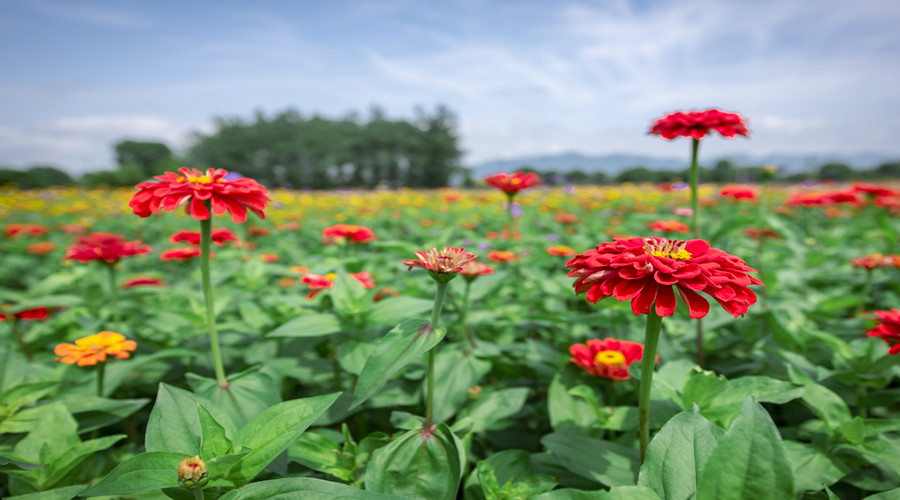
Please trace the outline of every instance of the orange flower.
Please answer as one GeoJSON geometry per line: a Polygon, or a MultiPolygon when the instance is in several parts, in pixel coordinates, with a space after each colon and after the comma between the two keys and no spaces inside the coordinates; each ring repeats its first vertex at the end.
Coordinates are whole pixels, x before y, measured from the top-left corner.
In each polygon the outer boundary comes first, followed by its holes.
{"type": "Polygon", "coordinates": [[[575,344],[570,346],[569,350],[573,357],[569,359],[590,374],[617,381],[626,380],[631,378],[628,372],[628,367],[636,361],[642,361],[644,349],[644,344],[637,342],[608,338],[604,340],[594,339],[589,340],[584,344],[575,344]]]}
{"type": "Polygon", "coordinates": [[[122,288],[132,288],[142,286],[148,286],[161,287],[165,286],[165,281],[161,278],[143,275],[139,275],[125,280],[122,284],[122,288]]]}
{"type": "Polygon", "coordinates": [[[522,190],[542,184],[541,180],[536,173],[529,173],[517,172],[513,174],[499,173],[488,176],[483,179],[486,183],[499,189],[508,195],[512,196],[522,190]]]}
{"type": "Polygon", "coordinates": [[[573,224],[579,221],[579,217],[571,213],[563,212],[559,212],[554,217],[554,221],[563,224],[573,224]]]}
{"type": "Polygon", "coordinates": [[[871,270],[875,268],[890,267],[898,267],[898,256],[894,255],[884,255],[876,253],[853,259],[851,259],[851,265],[854,267],[859,267],[871,270]]]}
{"type": "Polygon", "coordinates": [[[685,233],[689,232],[689,226],[682,222],[675,220],[659,220],[648,224],[649,230],[668,233],[669,232],[685,233]]]}
{"type": "Polygon", "coordinates": [[[279,261],[280,259],[278,255],[277,254],[269,253],[265,253],[259,255],[260,260],[267,263],[274,263],[279,261]]]}
{"type": "Polygon", "coordinates": [[[546,249],[546,252],[550,255],[559,256],[563,257],[576,255],[578,252],[572,248],[568,246],[564,245],[558,245],[554,246],[551,246],[546,249]]]}
{"type": "Polygon", "coordinates": [[[516,260],[516,254],[512,251],[493,250],[488,253],[487,258],[492,261],[497,262],[510,262],[516,260]]]}
{"type": "Polygon", "coordinates": [[[203,487],[208,484],[209,479],[209,475],[206,464],[199,456],[187,457],[180,462],[177,470],[178,476],[178,483],[186,489],[193,490],[203,487]]]}
{"type": "Polygon", "coordinates": [[[229,211],[234,223],[242,223],[247,220],[247,209],[264,219],[265,206],[269,199],[269,192],[254,180],[246,177],[230,180],[236,174],[230,174],[224,169],[207,169],[205,173],[198,169],[178,168],[178,173],[170,172],[155,177],[156,181],[140,183],[135,186],[139,191],[133,196],[129,204],[137,216],[146,217],[161,210],[172,211],[182,204],[189,202],[188,209],[190,215],[197,220],[206,220],[210,218],[210,206],[214,215],[222,215],[229,211]]]}
{"type": "Polygon", "coordinates": [[[415,252],[417,259],[404,260],[403,264],[408,266],[408,270],[417,267],[427,269],[433,279],[439,282],[445,283],[454,277],[463,270],[463,266],[470,261],[474,260],[477,256],[473,254],[466,252],[464,248],[446,247],[441,251],[434,247],[426,252],[419,251],[415,252]]]}
{"type": "Polygon", "coordinates": [[[129,351],[134,351],[136,347],[136,341],[128,340],[122,334],[108,331],[102,331],[97,334],[77,339],[75,344],[65,343],[57,345],[53,352],[58,356],[57,361],[67,364],[77,364],[81,366],[95,365],[99,362],[105,362],[108,355],[121,359],[125,359],[130,357],[129,351]]]}
{"type": "MultiPolygon", "coordinates": [[[[311,292],[307,295],[307,299],[311,300],[323,290],[333,288],[333,283],[336,277],[336,273],[330,273],[326,275],[318,275],[309,273],[301,278],[301,282],[309,285],[311,292]]],[[[356,273],[350,273],[349,276],[354,279],[367,289],[371,289],[375,287],[375,281],[371,274],[367,271],[356,273]]]]}
{"type": "Polygon", "coordinates": [[[42,241],[35,243],[31,244],[26,248],[26,252],[33,254],[40,255],[45,255],[51,252],[58,247],[52,242],[48,241],[42,241]]]}
{"type": "Polygon", "coordinates": [[[484,263],[477,261],[470,261],[464,264],[460,273],[467,281],[472,281],[479,276],[486,275],[494,273],[494,270],[484,263]]]}
{"type": "Polygon", "coordinates": [[[376,237],[375,233],[369,227],[347,224],[339,224],[323,229],[322,235],[323,239],[323,244],[328,245],[336,243],[367,243],[373,241],[376,237]]]}

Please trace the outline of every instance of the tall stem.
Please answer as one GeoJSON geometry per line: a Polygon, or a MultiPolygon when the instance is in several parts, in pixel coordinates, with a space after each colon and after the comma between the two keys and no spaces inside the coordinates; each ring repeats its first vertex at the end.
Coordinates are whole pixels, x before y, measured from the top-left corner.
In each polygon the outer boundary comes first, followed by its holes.
{"type": "Polygon", "coordinates": [[[28,362],[30,363],[34,362],[34,358],[32,353],[25,340],[20,328],[19,320],[11,315],[10,316],[10,324],[14,334],[22,350],[25,355],[28,362]]]}
{"type": "Polygon", "coordinates": [[[97,392],[97,396],[102,398],[104,394],[104,386],[105,370],[106,362],[98,363],[98,377],[97,392]]]}
{"type": "Polygon", "coordinates": [[[118,330],[121,330],[122,326],[119,320],[120,317],[118,303],[118,291],[116,283],[115,263],[105,263],[105,267],[107,268],[108,272],[107,272],[110,289],[110,299],[112,310],[112,316],[110,322],[111,325],[118,330]]]}
{"type": "Polygon", "coordinates": [[[200,243],[201,249],[200,261],[202,285],[204,297],[206,314],[206,318],[217,382],[222,387],[227,387],[228,384],[224,369],[218,338],[215,325],[215,318],[210,273],[211,219],[200,220],[201,228],[201,239],[200,243]]]}
{"type": "Polygon", "coordinates": [[[507,193],[507,211],[509,215],[509,219],[506,238],[507,242],[513,239],[513,237],[515,230],[515,218],[513,215],[513,206],[515,195],[512,193],[507,193]]]}
{"type": "MultiPolygon", "coordinates": [[[[434,367],[435,363],[434,358],[435,347],[428,351],[427,369],[426,402],[426,418],[425,427],[426,431],[430,431],[432,427],[433,413],[434,377],[434,367]]],[[[448,282],[437,282],[436,292],[430,325],[431,329],[436,329],[438,324],[442,307],[448,286],[448,282]]]]}
{"type": "Polygon", "coordinates": [[[689,178],[690,182],[692,215],[691,216],[691,225],[694,238],[700,239],[699,210],[699,199],[698,195],[699,181],[699,174],[698,153],[700,141],[697,139],[692,139],[692,143],[691,162],[689,178]]]}
{"type": "Polygon", "coordinates": [[[662,319],[656,312],[652,306],[648,315],[646,327],[644,353],[643,352],[639,397],[640,450],[641,460],[643,462],[650,439],[649,434],[649,407],[651,386],[662,319]]]}
{"type": "Polygon", "coordinates": [[[466,277],[462,309],[460,316],[463,330],[463,334],[466,340],[469,352],[473,351],[476,347],[476,342],[474,336],[470,331],[467,322],[467,317],[469,305],[469,300],[471,284],[471,280],[466,277]]]}

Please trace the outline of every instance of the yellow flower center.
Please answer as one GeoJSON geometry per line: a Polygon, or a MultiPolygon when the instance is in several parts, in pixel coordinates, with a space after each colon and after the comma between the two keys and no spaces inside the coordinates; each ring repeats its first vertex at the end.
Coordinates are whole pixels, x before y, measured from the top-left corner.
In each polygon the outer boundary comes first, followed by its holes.
{"type": "Polygon", "coordinates": [[[212,178],[206,175],[200,176],[191,176],[186,178],[187,182],[193,183],[208,184],[213,182],[212,178]]]}
{"type": "Polygon", "coordinates": [[[658,257],[670,258],[676,260],[686,260],[691,258],[692,254],[685,249],[686,241],[674,241],[662,240],[657,242],[647,239],[645,242],[644,250],[651,255],[658,257]]]}
{"type": "Polygon", "coordinates": [[[606,350],[596,353],[594,360],[597,364],[607,366],[622,366],[626,364],[626,358],[622,352],[611,350],[606,350]]]}
{"type": "Polygon", "coordinates": [[[336,273],[329,273],[324,276],[324,277],[330,281],[333,281],[336,277],[336,273]]]}

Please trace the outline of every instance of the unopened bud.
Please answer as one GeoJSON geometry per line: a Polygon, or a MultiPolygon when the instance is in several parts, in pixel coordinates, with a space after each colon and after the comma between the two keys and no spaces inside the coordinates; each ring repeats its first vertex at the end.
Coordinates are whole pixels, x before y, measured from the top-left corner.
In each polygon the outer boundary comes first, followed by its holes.
{"type": "Polygon", "coordinates": [[[180,485],[187,489],[195,489],[204,487],[208,482],[208,473],[205,462],[200,459],[199,456],[195,456],[186,458],[180,462],[178,470],[178,481],[180,485]]]}
{"type": "Polygon", "coordinates": [[[470,387],[467,392],[468,399],[472,400],[476,400],[480,398],[482,391],[482,387],[480,386],[473,386],[475,387],[470,387]]]}

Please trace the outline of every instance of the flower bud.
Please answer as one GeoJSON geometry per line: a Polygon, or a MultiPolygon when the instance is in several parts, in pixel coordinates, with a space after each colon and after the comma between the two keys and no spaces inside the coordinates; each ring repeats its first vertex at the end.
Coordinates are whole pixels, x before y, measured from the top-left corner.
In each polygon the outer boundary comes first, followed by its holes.
{"type": "Polygon", "coordinates": [[[477,400],[480,398],[482,391],[482,386],[472,386],[467,391],[467,396],[469,400],[477,400]]]}
{"type": "Polygon", "coordinates": [[[200,459],[199,456],[195,456],[186,458],[180,462],[178,470],[178,483],[185,488],[191,490],[204,487],[208,482],[208,473],[205,462],[200,459]]]}

